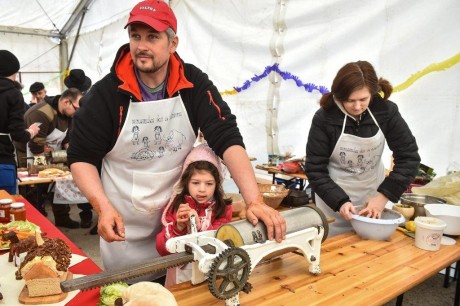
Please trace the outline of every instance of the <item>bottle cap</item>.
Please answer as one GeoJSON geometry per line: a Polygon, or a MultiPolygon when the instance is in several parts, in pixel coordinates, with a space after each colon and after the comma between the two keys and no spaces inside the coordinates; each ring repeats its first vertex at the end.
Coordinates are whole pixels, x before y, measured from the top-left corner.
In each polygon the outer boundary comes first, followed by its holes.
{"type": "Polygon", "coordinates": [[[12,199],[4,198],[5,199],[0,199],[0,205],[10,204],[14,201],[12,199]]]}
{"type": "Polygon", "coordinates": [[[11,204],[11,208],[20,208],[24,207],[24,203],[20,202],[16,202],[11,204]]]}

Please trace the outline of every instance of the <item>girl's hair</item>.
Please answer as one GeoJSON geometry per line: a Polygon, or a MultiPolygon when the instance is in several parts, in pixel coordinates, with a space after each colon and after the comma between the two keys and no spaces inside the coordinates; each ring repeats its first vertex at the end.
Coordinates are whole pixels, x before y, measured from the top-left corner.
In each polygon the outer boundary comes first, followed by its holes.
{"type": "Polygon", "coordinates": [[[387,80],[382,78],[378,78],[372,65],[366,61],[358,61],[349,63],[342,67],[338,72],[332,83],[331,92],[324,94],[320,100],[320,107],[327,109],[334,105],[334,98],[338,101],[346,101],[354,91],[367,87],[369,89],[371,96],[373,96],[381,91],[383,92],[383,100],[386,101],[390,96],[393,90],[393,88],[387,80]]]}
{"type": "Polygon", "coordinates": [[[216,203],[214,211],[216,218],[222,217],[225,213],[225,206],[232,203],[232,198],[226,198],[223,190],[221,178],[219,171],[215,165],[207,161],[200,160],[190,163],[183,173],[179,182],[178,186],[182,192],[176,195],[172,203],[171,208],[173,212],[178,210],[180,204],[184,203],[185,195],[189,195],[188,187],[188,183],[190,182],[192,175],[196,173],[197,170],[203,170],[207,171],[214,177],[216,185],[214,193],[214,199],[216,203]]]}

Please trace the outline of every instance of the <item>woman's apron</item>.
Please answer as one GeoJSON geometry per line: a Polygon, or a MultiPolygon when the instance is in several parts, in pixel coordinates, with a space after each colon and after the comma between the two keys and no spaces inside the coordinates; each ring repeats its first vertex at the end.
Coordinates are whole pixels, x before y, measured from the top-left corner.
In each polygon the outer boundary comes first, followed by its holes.
{"type": "MultiPolygon", "coordinates": [[[[105,269],[112,269],[160,256],[156,249],[156,236],[162,229],[161,219],[162,209],[167,203],[172,193],[173,186],[180,177],[183,163],[192,148],[196,138],[189,120],[187,112],[180,96],[173,98],[147,102],[130,103],[126,120],[113,149],[103,159],[101,178],[105,192],[114,207],[122,216],[125,229],[125,241],[117,242],[107,242],[101,238],[100,242],[101,256],[105,269]],[[161,126],[161,140],[155,142],[155,131],[159,130],[161,126]],[[138,137],[139,142],[133,142],[133,137],[138,137]]],[[[152,280],[164,275],[163,271],[144,276],[142,280],[152,280]]],[[[142,279],[137,277],[136,282],[142,279]]]]}
{"type": "MultiPolygon", "coordinates": [[[[381,158],[385,144],[385,138],[375,118],[369,109],[368,110],[379,130],[375,136],[368,138],[364,138],[349,134],[344,133],[347,119],[347,115],[345,115],[342,132],[330,157],[328,168],[329,174],[332,180],[341,187],[350,198],[351,202],[354,206],[358,206],[366,204],[368,200],[377,194],[377,189],[385,177],[384,166],[381,158]]],[[[317,194],[316,196],[316,206],[321,209],[327,217],[335,218],[335,221],[329,224],[329,236],[331,237],[351,230],[351,223],[343,218],[341,214],[332,210],[317,194]]]]}

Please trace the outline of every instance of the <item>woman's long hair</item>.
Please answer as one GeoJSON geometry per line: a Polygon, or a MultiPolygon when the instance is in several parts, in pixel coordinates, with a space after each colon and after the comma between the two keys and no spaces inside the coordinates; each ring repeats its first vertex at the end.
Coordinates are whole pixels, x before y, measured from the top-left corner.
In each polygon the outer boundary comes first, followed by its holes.
{"type": "Polygon", "coordinates": [[[181,204],[185,202],[184,197],[190,194],[188,190],[188,185],[191,179],[192,175],[196,173],[196,171],[200,170],[204,170],[209,172],[214,178],[216,183],[214,194],[214,199],[216,203],[214,211],[216,218],[222,217],[225,213],[225,205],[231,205],[233,199],[229,198],[225,198],[225,194],[223,190],[220,174],[216,166],[210,162],[201,160],[190,163],[183,173],[179,182],[180,193],[176,195],[172,203],[171,208],[173,212],[177,210],[181,204]]]}
{"type": "Polygon", "coordinates": [[[365,61],[358,61],[349,63],[342,67],[338,72],[332,83],[331,92],[324,94],[320,100],[320,106],[326,109],[334,105],[334,98],[341,102],[347,100],[354,91],[367,87],[369,89],[371,96],[383,91],[383,100],[386,101],[390,96],[393,90],[392,85],[385,79],[377,77],[375,70],[369,62],[365,61]]]}

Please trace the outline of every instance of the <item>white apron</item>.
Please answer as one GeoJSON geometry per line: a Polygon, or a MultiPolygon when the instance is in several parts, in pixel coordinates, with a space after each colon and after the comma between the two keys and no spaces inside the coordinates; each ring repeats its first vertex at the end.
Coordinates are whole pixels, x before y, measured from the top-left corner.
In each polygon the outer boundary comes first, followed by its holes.
{"type": "MultiPolygon", "coordinates": [[[[385,138],[377,122],[369,109],[368,110],[370,115],[380,130],[372,137],[368,138],[363,138],[353,135],[344,133],[347,117],[345,114],[342,132],[330,157],[328,168],[329,174],[332,180],[340,186],[350,198],[352,204],[356,206],[363,205],[371,198],[377,194],[377,189],[385,177],[384,166],[381,158],[385,144],[385,138]]],[[[341,214],[332,210],[318,195],[315,195],[316,204],[324,213],[328,217],[335,218],[335,221],[329,225],[329,231],[328,238],[352,230],[351,223],[343,218],[341,214]]]]}
{"type": "MultiPolygon", "coordinates": [[[[62,150],[62,143],[66,136],[67,132],[67,130],[63,132],[56,128],[55,128],[52,133],[49,134],[46,138],[46,143],[49,147],[53,148],[54,151],[61,150],[62,150]]],[[[26,147],[27,151],[27,157],[32,157],[34,156],[29,147],[29,143],[28,142],[26,147]]],[[[33,160],[28,159],[28,163],[33,163],[33,160]]]]}
{"type": "MultiPolygon", "coordinates": [[[[100,242],[101,256],[105,270],[135,263],[145,259],[159,257],[156,247],[156,236],[162,229],[161,219],[162,209],[168,202],[173,190],[173,186],[180,177],[183,163],[192,148],[196,138],[189,120],[188,115],[180,97],[155,101],[130,103],[126,120],[114,148],[103,159],[101,179],[106,194],[114,206],[122,216],[125,228],[125,241],[108,243],[101,238],[100,242]]],[[[164,270],[141,278],[143,280],[152,280],[164,275],[164,270]]],[[[136,281],[142,280],[138,277],[136,281]]]]}

